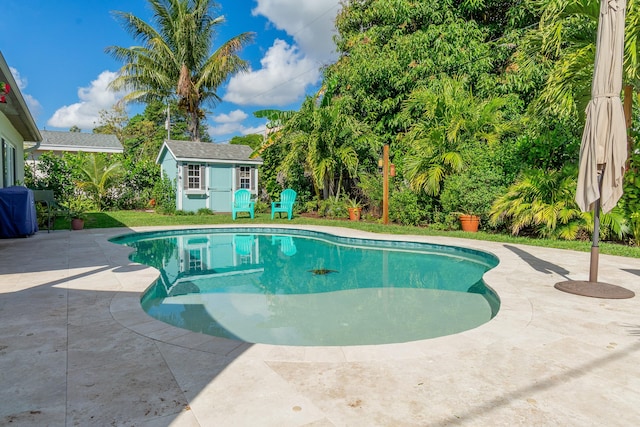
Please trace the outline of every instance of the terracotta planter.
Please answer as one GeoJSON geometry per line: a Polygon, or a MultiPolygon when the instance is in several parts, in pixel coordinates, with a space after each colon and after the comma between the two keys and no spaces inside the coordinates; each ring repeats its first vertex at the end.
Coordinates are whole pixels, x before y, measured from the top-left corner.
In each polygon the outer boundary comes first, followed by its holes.
{"type": "Polygon", "coordinates": [[[79,218],[73,218],[71,221],[71,226],[72,230],[82,230],[84,226],[84,220],[79,218]]]}
{"type": "Polygon", "coordinates": [[[480,218],[474,215],[460,215],[459,218],[461,225],[462,230],[468,232],[477,232],[478,230],[480,218]]]}
{"type": "Polygon", "coordinates": [[[352,221],[358,221],[360,220],[361,212],[362,208],[348,208],[349,215],[349,219],[352,221]]]}

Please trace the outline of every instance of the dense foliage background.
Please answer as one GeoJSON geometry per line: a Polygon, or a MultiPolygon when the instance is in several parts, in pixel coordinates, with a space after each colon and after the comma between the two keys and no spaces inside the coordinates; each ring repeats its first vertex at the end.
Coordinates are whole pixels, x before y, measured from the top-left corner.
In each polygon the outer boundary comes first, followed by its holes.
{"type": "MultiPolygon", "coordinates": [[[[391,180],[390,219],[398,223],[427,226],[442,229],[458,228],[457,215],[464,212],[481,216],[481,226],[487,231],[567,239],[588,238],[594,222],[591,213],[581,213],[574,201],[578,158],[586,105],[591,87],[599,2],[594,0],[444,0],[440,2],[407,0],[345,0],[336,21],[335,45],[340,58],[324,67],[321,91],[305,99],[298,111],[261,111],[256,114],[269,120],[267,136],[255,135],[234,138],[232,142],[249,145],[265,160],[260,172],[260,201],[267,202],[285,188],[294,188],[298,194],[296,210],[337,218],[346,215],[346,203],[365,205],[364,219],[376,220],[381,216],[382,178],[379,163],[383,145],[388,144],[396,174],[391,180]]],[[[44,157],[27,178],[29,185],[52,188],[62,201],[85,195],[101,209],[147,209],[151,200],[164,211],[172,211],[171,182],[162,181],[154,161],[166,133],[164,125],[166,104],[150,102],[143,113],[128,119],[123,109],[106,112],[95,132],[115,133],[125,146],[125,155],[104,157],[104,170],[117,163],[106,188],[87,184],[97,179],[80,173],[87,156],[44,157]]],[[[640,153],[636,146],[638,127],[639,14],[636,0],[628,0],[624,100],[634,102],[630,124],[629,167],[625,180],[625,193],[617,208],[603,218],[602,237],[634,243],[640,239],[640,153]]],[[[190,139],[185,111],[174,103],[171,108],[172,139],[190,139]]]]}

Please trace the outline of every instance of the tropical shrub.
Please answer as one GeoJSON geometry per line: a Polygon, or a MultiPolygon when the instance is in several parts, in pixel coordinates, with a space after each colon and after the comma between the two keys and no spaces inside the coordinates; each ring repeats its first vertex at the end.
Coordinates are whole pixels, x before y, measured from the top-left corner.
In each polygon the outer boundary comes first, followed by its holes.
{"type": "Polygon", "coordinates": [[[630,219],[631,225],[630,230],[633,237],[633,242],[636,246],[640,245],[640,212],[636,212],[631,215],[630,219]]]}
{"type": "Polygon", "coordinates": [[[425,218],[425,212],[420,206],[418,196],[415,192],[408,188],[405,188],[399,191],[394,191],[389,200],[389,220],[404,225],[419,225],[425,218]]]}
{"type": "Polygon", "coordinates": [[[515,129],[516,124],[506,117],[507,98],[492,98],[485,100],[479,99],[474,96],[465,79],[454,79],[442,76],[427,87],[417,89],[411,93],[404,105],[402,120],[410,124],[409,130],[402,138],[409,149],[404,161],[404,169],[412,189],[423,191],[430,195],[439,195],[448,176],[461,172],[466,166],[465,152],[479,143],[495,147],[504,135],[515,129]]]}
{"type": "Polygon", "coordinates": [[[268,210],[270,206],[269,204],[259,199],[255,201],[254,210],[257,213],[266,213],[268,210]]]}
{"type": "MultiPolygon", "coordinates": [[[[625,218],[624,211],[621,207],[616,206],[609,212],[605,214],[600,213],[600,231],[599,238],[602,240],[622,240],[632,231],[628,220],[625,218]]],[[[590,211],[581,213],[586,222],[585,229],[592,235],[594,228],[594,215],[593,211],[590,211]]]]}
{"type": "Polygon", "coordinates": [[[73,173],[72,168],[65,159],[55,155],[51,152],[44,152],[35,163],[30,164],[25,162],[25,186],[34,189],[46,189],[53,190],[56,200],[61,203],[66,202],[69,198],[73,196],[75,187],[73,179],[73,173]]]}
{"type": "Polygon", "coordinates": [[[260,178],[260,185],[268,195],[267,200],[278,200],[280,194],[283,189],[288,188],[295,190],[297,194],[294,208],[298,209],[313,198],[313,193],[311,181],[305,174],[303,164],[292,165],[287,171],[284,171],[282,165],[286,153],[283,145],[277,144],[273,144],[263,148],[260,154],[265,163],[260,168],[259,172],[260,178]]]}
{"type": "MultiPolygon", "coordinates": [[[[493,226],[504,222],[514,235],[523,233],[548,238],[574,239],[578,237],[586,237],[587,232],[592,233],[594,226],[593,212],[581,212],[574,199],[576,186],[576,173],[574,167],[566,167],[558,171],[529,170],[508,189],[507,193],[497,199],[491,208],[490,219],[493,226]]],[[[628,226],[621,208],[614,208],[610,213],[600,215],[601,224],[600,237],[622,239],[628,231],[628,226]]]]}
{"type": "Polygon", "coordinates": [[[479,170],[469,169],[461,173],[450,176],[445,182],[440,199],[442,208],[445,213],[466,214],[480,216],[483,220],[487,219],[493,203],[496,198],[504,192],[504,188],[502,184],[502,176],[494,170],[479,170]]]}
{"type": "Polygon", "coordinates": [[[372,214],[378,216],[380,215],[383,198],[383,187],[382,178],[380,174],[362,172],[359,176],[359,181],[357,186],[364,205],[366,205],[372,214]]]}
{"type": "Polygon", "coordinates": [[[493,145],[491,150],[487,150],[486,144],[480,141],[469,143],[463,154],[464,155],[465,169],[448,177],[444,183],[439,199],[441,211],[439,220],[444,222],[445,226],[449,227],[453,224],[455,229],[459,224],[458,217],[462,214],[469,214],[481,217],[481,224],[484,229],[490,226],[488,219],[492,204],[500,195],[504,194],[506,187],[512,183],[517,165],[512,165],[514,158],[514,154],[509,143],[497,143],[493,145]]]}
{"type": "MultiPolygon", "coordinates": [[[[314,199],[307,201],[303,206],[303,212],[317,212],[319,208],[319,204],[317,200],[318,199],[314,199]]],[[[296,205],[302,205],[297,203],[296,203],[296,205]]]]}
{"type": "Polygon", "coordinates": [[[576,184],[576,174],[574,168],[565,168],[558,171],[548,171],[536,169],[525,172],[520,179],[513,184],[504,195],[499,197],[492,206],[490,214],[490,221],[492,225],[497,225],[503,222],[509,227],[513,235],[524,233],[550,238],[575,239],[584,223],[581,212],[574,200],[576,184]]]}
{"type": "Polygon", "coordinates": [[[318,203],[318,213],[320,216],[332,218],[344,218],[348,216],[347,203],[338,196],[333,196],[319,202],[318,203]]]}
{"type": "Polygon", "coordinates": [[[155,184],[160,178],[160,166],[156,164],[154,160],[147,158],[143,158],[135,161],[131,158],[125,158],[121,161],[123,165],[123,173],[115,186],[113,200],[108,201],[109,207],[120,209],[143,209],[148,207],[150,201],[153,197],[152,194],[155,184]]]}
{"type": "Polygon", "coordinates": [[[524,134],[515,141],[516,150],[521,162],[529,168],[548,170],[557,170],[561,168],[566,164],[577,164],[578,160],[581,141],[580,136],[576,135],[574,124],[567,120],[563,122],[557,121],[547,124],[540,124],[541,129],[537,129],[533,135],[524,134]]]}
{"type": "Polygon", "coordinates": [[[156,210],[160,213],[170,214],[176,212],[176,193],[174,184],[166,175],[161,179],[157,180],[152,191],[152,196],[156,204],[156,210]]]}
{"type": "MultiPolygon", "coordinates": [[[[640,151],[636,147],[632,152],[629,161],[629,167],[625,173],[622,202],[627,216],[630,218],[635,214],[640,212],[640,151]]],[[[632,132],[632,136],[636,142],[640,136],[639,132],[632,132]]]]}

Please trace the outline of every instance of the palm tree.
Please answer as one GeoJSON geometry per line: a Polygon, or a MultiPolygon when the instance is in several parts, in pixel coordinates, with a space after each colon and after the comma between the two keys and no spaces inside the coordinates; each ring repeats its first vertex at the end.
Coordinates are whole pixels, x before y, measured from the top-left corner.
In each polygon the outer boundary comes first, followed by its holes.
{"type": "Polygon", "coordinates": [[[505,98],[494,98],[486,100],[479,100],[467,89],[464,80],[441,76],[438,80],[434,80],[432,86],[414,90],[404,104],[402,118],[406,123],[410,123],[408,132],[400,138],[408,143],[409,149],[405,161],[405,173],[412,188],[425,191],[429,195],[438,195],[445,178],[453,173],[460,172],[465,165],[463,158],[464,147],[473,141],[482,141],[491,145],[498,142],[503,134],[513,129],[515,125],[504,117],[503,109],[507,103],[505,98]]]}
{"type": "Polygon", "coordinates": [[[114,90],[126,89],[131,91],[122,100],[126,102],[166,101],[172,97],[177,97],[179,107],[187,117],[189,134],[194,141],[200,141],[200,122],[204,115],[203,104],[208,103],[214,104],[222,100],[216,91],[231,75],[247,69],[247,62],[238,57],[238,52],[253,39],[253,33],[247,32],[232,38],[210,54],[216,27],[224,22],[224,17],[213,17],[209,14],[216,5],[212,0],[149,0],[158,29],[130,13],[118,11],[113,12],[124,28],[142,45],[129,47],[110,46],[105,50],[118,60],[124,62],[119,75],[111,84],[114,90]]]}
{"type": "Polygon", "coordinates": [[[283,147],[286,154],[282,162],[281,171],[285,176],[291,173],[303,165],[305,176],[310,177],[317,198],[327,199],[331,196],[339,196],[345,174],[350,178],[356,176],[361,155],[373,155],[376,148],[369,128],[350,114],[350,101],[344,97],[333,98],[322,88],[318,93],[305,99],[298,111],[263,110],[253,113],[258,117],[268,118],[269,122],[266,127],[270,130],[262,145],[255,153],[261,153],[276,143],[283,147]]]}
{"type": "Polygon", "coordinates": [[[104,201],[109,191],[124,171],[120,162],[115,162],[111,164],[107,164],[105,157],[96,153],[92,153],[85,158],[79,169],[80,179],[77,183],[78,187],[89,194],[96,204],[98,210],[104,209],[104,201]]]}
{"type": "Polygon", "coordinates": [[[351,178],[355,176],[359,162],[359,151],[364,151],[371,155],[375,149],[368,127],[356,119],[346,111],[345,99],[336,99],[330,102],[319,103],[317,97],[307,97],[299,110],[284,121],[278,136],[279,142],[285,144],[288,153],[284,160],[283,167],[284,171],[291,170],[297,164],[303,164],[306,174],[311,177],[317,197],[322,190],[324,200],[334,195],[339,197],[345,173],[351,178]]]}
{"type": "MultiPolygon", "coordinates": [[[[545,111],[553,115],[583,115],[590,97],[600,5],[600,0],[531,0],[541,15],[539,27],[530,31],[523,41],[521,55],[523,67],[532,66],[532,60],[547,64],[549,71],[546,84],[534,103],[536,109],[545,111]]],[[[625,30],[625,48],[624,67],[625,99],[630,102],[633,89],[640,87],[640,6],[638,0],[628,0],[625,30]]]]}

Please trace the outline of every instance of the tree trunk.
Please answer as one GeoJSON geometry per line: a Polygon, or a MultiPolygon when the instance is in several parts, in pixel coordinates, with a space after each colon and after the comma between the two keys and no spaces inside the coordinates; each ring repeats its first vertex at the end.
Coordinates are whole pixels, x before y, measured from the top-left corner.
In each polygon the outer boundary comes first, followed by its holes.
{"type": "Polygon", "coordinates": [[[197,116],[197,112],[189,112],[188,126],[188,130],[191,136],[191,141],[200,141],[199,128],[199,120],[197,116]]]}

